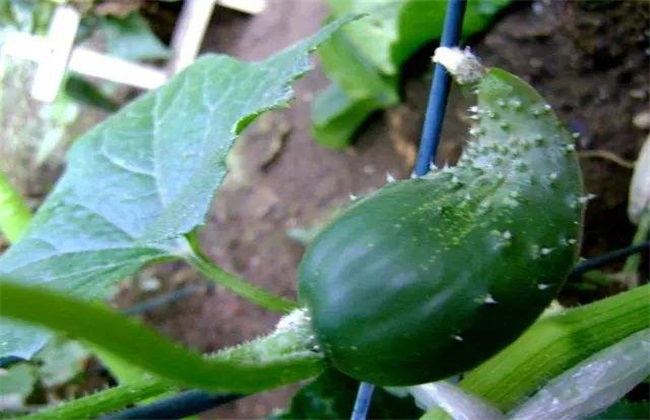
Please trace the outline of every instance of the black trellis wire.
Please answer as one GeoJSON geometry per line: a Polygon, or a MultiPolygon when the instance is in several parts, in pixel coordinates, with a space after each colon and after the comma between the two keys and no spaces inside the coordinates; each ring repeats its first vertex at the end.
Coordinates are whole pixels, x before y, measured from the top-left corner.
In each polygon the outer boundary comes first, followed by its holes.
{"type": "Polygon", "coordinates": [[[611,263],[628,257],[634,254],[650,250],[650,239],[648,241],[617,250],[580,262],[574,267],[569,276],[569,280],[579,280],[581,276],[587,272],[594,270],[607,265],[611,263]]]}
{"type": "MultiPolygon", "coordinates": [[[[126,315],[139,315],[150,311],[160,307],[166,305],[179,301],[193,295],[198,292],[206,289],[206,286],[197,284],[192,284],[185,287],[179,288],[162,295],[151,298],[135,304],[132,306],[123,310],[122,313],[126,315]]],[[[212,286],[211,284],[208,288],[212,286]]]]}

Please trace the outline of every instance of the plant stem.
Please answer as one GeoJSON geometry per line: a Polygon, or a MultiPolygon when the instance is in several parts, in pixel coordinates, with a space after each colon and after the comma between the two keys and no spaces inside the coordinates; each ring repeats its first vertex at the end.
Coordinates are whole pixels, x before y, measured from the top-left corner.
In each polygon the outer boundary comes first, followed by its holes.
{"type": "Polygon", "coordinates": [[[105,306],[78,300],[61,293],[41,288],[14,283],[0,277],[0,304],[4,316],[43,326],[89,342],[142,369],[159,376],[186,385],[212,391],[245,393],[262,391],[310,377],[322,371],[323,355],[313,351],[313,334],[308,318],[303,310],[296,310],[282,319],[276,331],[270,335],[250,342],[245,345],[222,351],[214,357],[207,358],[196,352],[184,348],[146,327],[113,311],[105,306]],[[293,322],[287,326],[287,319],[293,322]],[[40,301],[40,305],[32,304],[40,301]]]}
{"type": "Polygon", "coordinates": [[[183,257],[192,265],[211,280],[227,288],[236,294],[256,304],[269,310],[287,313],[298,307],[296,303],[292,301],[272,294],[259,287],[244,280],[232,274],[227,272],[213,262],[201,252],[196,243],[195,239],[188,238],[192,249],[183,257]]]}
{"type": "Polygon", "coordinates": [[[0,230],[11,243],[16,242],[23,234],[31,218],[31,211],[18,191],[13,187],[4,173],[0,172],[0,230]]]}
{"type": "MultiPolygon", "coordinates": [[[[178,389],[180,383],[218,392],[245,394],[269,389],[306,379],[318,374],[324,366],[322,354],[313,351],[312,331],[304,311],[298,310],[283,318],[274,332],[269,335],[235,347],[225,349],[213,355],[203,357],[172,344],[166,339],[139,325],[127,320],[108,309],[64,297],[58,301],[52,299],[50,291],[43,301],[52,309],[39,310],[23,309],[25,296],[32,299],[37,296],[20,292],[31,288],[4,283],[0,297],[3,309],[8,315],[32,322],[48,316],[45,325],[74,334],[85,330],[85,339],[122,357],[129,362],[147,369],[159,377],[144,377],[139,380],[77,400],[38,412],[26,418],[88,418],[119,409],[131,404],[178,389]],[[69,314],[85,319],[86,326],[71,323],[69,314]],[[114,318],[101,322],[99,316],[114,318]],[[73,307],[60,310],[67,303],[73,307]]],[[[34,289],[38,294],[44,291],[34,289]]]]}
{"type": "Polygon", "coordinates": [[[83,419],[94,418],[105,413],[111,412],[126,406],[172,391],[177,391],[178,387],[172,382],[151,377],[127,384],[121,385],[84,397],[55,406],[24,417],[24,419],[51,419],[55,418],[64,419],[83,419]]]}
{"type": "MultiPolygon", "coordinates": [[[[650,319],[648,315],[648,302],[650,298],[650,285],[646,285],[585,306],[542,318],[539,320],[511,345],[466,375],[465,379],[460,383],[461,388],[492,403],[503,412],[507,412],[548,381],[595,353],[608,347],[637,332],[650,327],[650,319]]],[[[436,408],[425,414],[423,418],[427,420],[449,418],[443,411],[436,408]]]]}

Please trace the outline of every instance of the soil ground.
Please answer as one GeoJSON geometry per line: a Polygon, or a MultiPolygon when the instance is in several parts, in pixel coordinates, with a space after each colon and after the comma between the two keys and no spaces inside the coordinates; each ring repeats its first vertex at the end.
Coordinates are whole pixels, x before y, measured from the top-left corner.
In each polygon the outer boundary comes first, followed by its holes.
{"type": "MultiPolygon", "coordinates": [[[[207,254],[223,267],[283,296],[295,297],[296,269],[304,248],[286,234],[291,228],[308,226],[324,218],[347,201],[350,194],[362,194],[384,184],[386,171],[399,178],[407,177],[412,167],[430,80],[428,59],[436,45],[427,46],[405,66],[403,104],[373,117],[350,149],[343,151],[326,150],[316,145],[310,136],[309,109],[313,96],[327,85],[327,79],[317,70],[298,82],[297,98],[291,109],[264,116],[246,132],[236,148],[232,171],[217,198],[201,238],[207,254]]],[[[578,145],[580,151],[606,150],[633,162],[649,129],[632,123],[635,117],[650,113],[648,103],[649,69],[647,52],[649,19],[648,7],[642,2],[537,1],[516,3],[502,14],[486,35],[470,40],[470,45],[486,65],[501,67],[528,80],[551,103],[562,119],[582,135],[578,145]]],[[[163,332],[203,352],[246,341],[270,330],[279,316],[260,309],[217,287],[149,313],[145,318],[163,332]]],[[[328,10],[317,0],[270,0],[267,10],[254,18],[218,8],[209,26],[202,51],[227,53],[242,59],[261,59],[316,31],[328,10]]],[[[583,255],[587,257],[628,245],[635,230],[626,217],[627,196],[631,170],[598,156],[581,158],[587,190],[597,195],[587,210],[583,255]]],[[[295,387],[290,387],[234,402],[204,416],[208,418],[257,418],[269,414],[273,408],[284,408],[295,387]]],[[[466,138],[465,100],[453,92],[448,110],[439,161],[455,161],[466,138]]],[[[148,273],[166,279],[156,293],[203,280],[191,269],[178,265],[156,269],[148,273]]],[[[134,282],[121,293],[116,305],[125,307],[152,294],[140,290],[134,282]]],[[[566,297],[586,301],[607,290],[587,295],[576,292],[566,297]]]]}

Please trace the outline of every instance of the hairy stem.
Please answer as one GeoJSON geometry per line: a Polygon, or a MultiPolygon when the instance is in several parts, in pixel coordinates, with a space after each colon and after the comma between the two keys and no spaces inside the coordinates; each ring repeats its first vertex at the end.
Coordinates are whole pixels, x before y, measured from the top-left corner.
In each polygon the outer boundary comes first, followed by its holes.
{"type": "Polygon", "coordinates": [[[180,384],[212,391],[246,393],[262,391],[308,378],[319,373],[323,366],[323,355],[314,351],[312,333],[308,318],[301,309],[296,311],[282,319],[275,332],[267,336],[207,358],[195,352],[183,348],[150,329],[111,310],[105,306],[77,300],[53,291],[21,285],[0,279],[0,303],[4,316],[38,324],[89,342],[121,358],[125,361],[163,378],[176,381],[180,384]]]}
{"type": "Polygon", "coordinates": [[[117,386],[113,388],[98,392],[72,401],[66,402],[24,417],[26,419],[82,419],[95,418],[100,415],[118,410],[122,408],[171,391],[176,391],[180,388],[172,382],[150,377],[139,381],[117,386]]]}

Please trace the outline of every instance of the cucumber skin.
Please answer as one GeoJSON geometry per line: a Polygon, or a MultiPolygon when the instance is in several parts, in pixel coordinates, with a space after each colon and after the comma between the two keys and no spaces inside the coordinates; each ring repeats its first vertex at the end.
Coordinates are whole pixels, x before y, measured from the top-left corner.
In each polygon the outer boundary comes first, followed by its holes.
{"type": "Polygon", "coordinates": [[[423,178],[392,183],[355,204],[317,237],[305,253],[299,268],[299,299],[310,310],[314,331],[324,353],[339,370],[359,380],[380,385],[401,386],[434,381],[473,368],[515,340],[536,319],[557,294],[578,256],[583,208],[582,184],[570,134],[564,129],[543,99],[525,82],[501,70],[492,68],[477,86],[480,125],[473,131],[478,138],[470,144],[456,167],[440,171],[423,178]]]}

